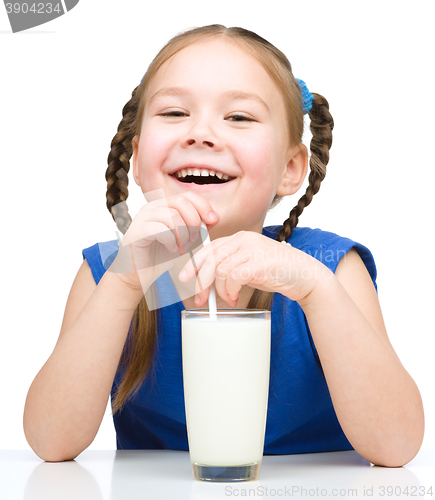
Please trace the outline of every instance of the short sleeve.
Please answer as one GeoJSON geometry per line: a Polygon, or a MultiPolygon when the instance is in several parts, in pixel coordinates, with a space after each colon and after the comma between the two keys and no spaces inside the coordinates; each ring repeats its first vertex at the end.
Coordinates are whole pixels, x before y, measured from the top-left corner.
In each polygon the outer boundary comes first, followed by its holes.
{"type": "Polygon", "coordinates": [[[305,242],[301,249],[303,251],[314,257],[335,273],[335,272],[340,261],[353,247],[357,252],[365,265],[377,292],[377,285],[376,281],[377,275],[377,271],[373,255],[369,249],[365,246],[348,238],[342,237],[333,233],[322,231],[318,229],[314,229],[305,242]]]}
{"type": "Polygon", "coordinates": [[[97,285],[106,271],[110,266],[117,255],[119,246],[117,240],[112,240],[107,242],[97,243],[87,248],[82,250],[83,258],[87,260],[88,264],[91,268],[92,274],[97,285]]]}
{"type": "MultiPolygon", "coordinates": [[[[331,232],[305,227],[295,227],[288,242],[290,245],[312,256],[321,262],[334,273],[341,259],[353,248],[357,251],[366,267],[377,292],[377,283],[376,285],[377,272],[375,262],[372,254],[369,249],[365,246],[348,238],[340,236],[331,232]]],[[[283,226],[268,226],[263,229],[263,234],[273,239],[277,238],[279,231],[283,226]]]]}

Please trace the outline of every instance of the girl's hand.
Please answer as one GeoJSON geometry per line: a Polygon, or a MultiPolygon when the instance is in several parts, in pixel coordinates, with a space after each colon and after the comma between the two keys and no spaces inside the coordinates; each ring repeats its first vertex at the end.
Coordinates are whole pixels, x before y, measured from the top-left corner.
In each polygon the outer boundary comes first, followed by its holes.
{"type": "MultiPolygon", "coordinates": [[[[329,269],[314,258],[299,250],[271,239],[258,233],[249,231],[241,231],[230,237],[218,238],[198,251],[195,255],[195,262],[199,278],[196,284],[196,294],[199,299],[196,303],[199,308],[207,302],[209,294],[209,286],[214,280],[216,290],[222,299],[233,307],[237,304],[238,295],[243,285],[271,292],[277,292],[295,301],[301,301],[307,297],[314,288],[319,279],[329,277],[333,275],[329,269]],[[200,292],[198,282],[208,285],[200,292]]],[[[188,281],[197,274],[190,259],[178,276],[181,281],[188,281]]]]}
{"type": "Polygon", "coordinates": [[[132,288],[145,290],[162,274],[174,266],[178,258],[189,250],[201,244],[200,233],[201,219],[205,222],[209,228],[214,227],[219,221],[219,216],[207,200],[195,193],[188,192],[182,194],[149,202],[143,206],[134,218],[123,238],[117,256],[108,270],[117,274],[120,279],[132,288]]]}

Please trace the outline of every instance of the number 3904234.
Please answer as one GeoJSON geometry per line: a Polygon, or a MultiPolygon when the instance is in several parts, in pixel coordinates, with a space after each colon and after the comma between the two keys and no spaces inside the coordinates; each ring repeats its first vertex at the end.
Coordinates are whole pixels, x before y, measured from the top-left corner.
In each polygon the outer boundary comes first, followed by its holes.
{"type": "Polygon", "coordinates": [[[38,3],[29,4],[25,3],[6,3],[6,10],[8,14],[14,13],[17,14],[24,14],[31,13],[36,14],[45,13],[49,14],[54,12],[59,14],[64,13],[60,3],[54,4],[46,2],[40,2],[38,3]]]}

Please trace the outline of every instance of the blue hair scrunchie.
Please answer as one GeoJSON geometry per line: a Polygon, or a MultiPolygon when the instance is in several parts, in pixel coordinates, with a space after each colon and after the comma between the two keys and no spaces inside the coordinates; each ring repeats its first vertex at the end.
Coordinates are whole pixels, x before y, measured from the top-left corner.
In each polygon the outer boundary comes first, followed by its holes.
{"type": "Polygon", "coordinates": [[[296,78],[296,80],[298,83],[300,88],[302,99],[303,114],[307,114],[312,108],[313,96],[309,91],[307,86],[303,80],[296,78]]]}

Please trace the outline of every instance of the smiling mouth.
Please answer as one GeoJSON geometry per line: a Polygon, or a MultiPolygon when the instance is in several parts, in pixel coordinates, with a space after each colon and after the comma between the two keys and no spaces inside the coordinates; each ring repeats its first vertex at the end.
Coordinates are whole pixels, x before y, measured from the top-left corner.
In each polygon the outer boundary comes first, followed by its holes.
{"type": "Polygon", "coordinates": [[[173,177],[180,182],[185,183],[193,183],[202,185],[207,184],[220,184],[230,182],[231,179],[224,180],[219,178],[215,176],[200,176],[188,175],[184,177],[178,177],[172,173],[172,177],[173,177]]]}

